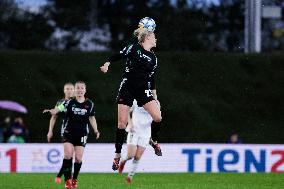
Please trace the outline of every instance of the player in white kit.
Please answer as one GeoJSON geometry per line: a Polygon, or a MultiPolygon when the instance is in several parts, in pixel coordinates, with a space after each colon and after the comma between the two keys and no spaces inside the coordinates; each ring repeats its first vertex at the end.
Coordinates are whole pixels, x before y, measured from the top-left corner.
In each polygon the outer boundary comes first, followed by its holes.
{"type": "MultiPolygon", "coordinates": [[[[128,133],[127,138],[127,153],[122,159],[119,166],[119,173],[122,173],[124,167],[126,162],[131,159],[133,158],[132,164],[130,170],[126,179],[127,182],[130,183],[132,182],[132,179],[138,167],[139,161],[149,143],[151,136],[151,124],[153,120],[150,114],[142,107],[138,107],[136,100],[134,100],[132,108],[132,118],[131,115],[129,116],[128,125],[126,129],[128,133]]],[[[157,106],[159,106],[158,104],[157,102],[157,106]]]]}

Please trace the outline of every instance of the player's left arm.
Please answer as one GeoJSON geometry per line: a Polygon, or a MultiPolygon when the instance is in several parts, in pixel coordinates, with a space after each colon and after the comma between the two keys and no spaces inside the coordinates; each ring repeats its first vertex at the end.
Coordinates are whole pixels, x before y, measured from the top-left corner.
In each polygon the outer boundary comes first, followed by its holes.
{"type": "Polygon", "coordinates": [[[130,45],[126,47],[118,53],[115,54],[109,57],[107,60],[100,68],[103,73],[107,73],[108,71],[108,69],[111,63],[114,62],[124,59],[128,57],[132,54],[134,53],[131,53],[131,48],[132,50],[133,45],[130,45]]]}
{"type": "Polygon", "coordinates": [[[89,121],[93,129],[95,134],[96,134],[96,138],[97,140],[100,136],[100,132],[98,131],[97,124],[95,116],[90,116],[89,119],[89,121]]]}

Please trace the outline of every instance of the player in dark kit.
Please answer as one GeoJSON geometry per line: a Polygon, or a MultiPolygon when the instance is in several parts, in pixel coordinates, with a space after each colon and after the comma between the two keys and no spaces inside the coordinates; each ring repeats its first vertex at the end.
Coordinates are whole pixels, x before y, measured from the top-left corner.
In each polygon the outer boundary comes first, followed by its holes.
{"type": "MultiPolygon", "coordinates": [[[[74,86],[72,83],[68,82],[69,83],[65,83],[63,90],[64,94],[64,98],[58,100],[55,106],[55,107],[61,105],[59,104],[65,103],[73,97],[74,93],[74,86]]],[[[64,118],[65,115],[64,112],[63,112],[56,115],[52,115],[50,119],[49,126],[49,130],[47,136],[47,141],[50,142],[52,137],[53,137],[53,131],[57,118],[60,117],[64,118]]],[[[63,163],[62,166],[60,170],[55,179],[55,183],[59,184],[60,182],[61,184],[61,177],[63,174],[63,163]]],[[[64,119],[62,119],[61,130],[61,136],[63,135],[64,119]]]]}
{"type": "Polygon", "coordinates": [[[127,124],[129,112],[134,99],[136,99],[138,106],[142,106],[149,113],[153,119],[152,128],[152,134],[153,146],[157,155],[162,155],[160,147],[157,141],[162,118],[160,110],[157,105],[158,102],[155,87],[155,81],[154,77],[157,67],[157,58],[152,50],[153,47],[156,47],[156,40],[154,32],[144,28],[139,28],[133,33],[138,39],[138,43],[126,47],[118,54],[111,56],[105,64],[100,68],[102,72],[106,73],[111,62],[114,62],[122,59],[126,59],[126,64],[119,90],[117,98],[118,108],[118,127],[116,131],[116,144],[115,142],[116,153],[113,164],[112,169],[117,171],[121,155],[121,151],[125,136],[125,129],[127,124]]]}
{"type": "Polygon", "coordinates": [[[85,98],[86,86],[84,82],[78,81],[75,85],[75,98],[68,101],[64,104],[62,104],[53,109],[49,110],[45,110],[44,112],[50,112],[53,116],[60,112],[65,112],[65,123],[63,129],[64,156],[63,162],[65,182],[65,188],[77,188],[77,178],[82,164],[82,160],[85,144],[86,146],[89,130],[89,125],[90,123],[94,131],[98,140],[100,134],[97,128],[97,125],[95,117],[94,104],[91,100],[85,98]],[[74,173],[72,178],[72,158],[75,153],[74,173]]]}

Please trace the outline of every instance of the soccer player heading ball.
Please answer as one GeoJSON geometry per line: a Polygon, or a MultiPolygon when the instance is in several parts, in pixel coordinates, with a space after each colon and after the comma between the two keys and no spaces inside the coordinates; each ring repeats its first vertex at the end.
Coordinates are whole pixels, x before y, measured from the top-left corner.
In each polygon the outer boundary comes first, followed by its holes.
{"type": "Polygon", "coordinates": [[[157,58],[153,50],[157,41],[154,32],[156,25],[153,19],[146,17],[139,21],[139,28],[134,31],[134,36],[138,38],[138,43],[130,44],[118,53],[111,56],[108,59],[100,68],[103,73],[107,73],[110,65],[112,63],[123,59],[126,60],[123,76],[119,89],[117,97],[118,111],[118,121],[116,133],[115,153],[114,161],[112,167],[113,170],[117,170],[119,166],[119,162],[121,157],[121,151],[124,140],[126,134],[125,130],[128,120],[129,111],[133,104],[133,101],[136,100],[139,107],[142,107],[149,113],[153,120],[151,127],[152,131],[151,142],[152,147],[155,149],[155,153],[160,157],[162,154],[158,141],[162,118],[160,108],[156,105],[160,103],[157,98],[155,79],[155,75],[157,70],[158,64],[157,58]]]}

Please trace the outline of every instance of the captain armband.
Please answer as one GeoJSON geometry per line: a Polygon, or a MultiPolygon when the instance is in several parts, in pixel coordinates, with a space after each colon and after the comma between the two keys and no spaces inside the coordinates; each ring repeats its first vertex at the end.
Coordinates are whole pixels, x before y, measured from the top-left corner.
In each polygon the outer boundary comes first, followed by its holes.
{"type": "Polygon", "coordinates": [[[58,108],[60,112],[63,112],[65,108],[66,107],[62,104],[64,103],[61,104],[56,107],[58,108]]]}

